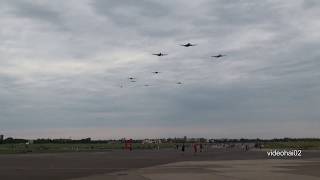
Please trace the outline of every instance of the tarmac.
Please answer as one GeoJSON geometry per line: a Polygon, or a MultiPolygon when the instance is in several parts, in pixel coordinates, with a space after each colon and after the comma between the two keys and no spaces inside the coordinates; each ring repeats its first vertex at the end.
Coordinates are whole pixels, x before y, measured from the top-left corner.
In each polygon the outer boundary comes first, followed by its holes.
{"type": "Polygon", "coordinates": [[[174,163],[146,168],[138,169],[140,170],[125,171],[90,177],[74,179],[72,180],[199,180],[215,180],[213,179],[222,180],[276,180],[320,180],[320,159],[306,160],[295,160],[273,159],[268,160],[252,160],[206,161],[190,161],[174,163]]]}
{"type": "Polygon", "coordinates": [[[43,154],[0,155],[0,180],[61,180],[124,180],[128,179],[133,180],[143,180],[147,179],[151,180],[172,179],[178,180],[201,179],[262,179],[270,179],[274,180],[279,179],[302,179],[306,180],[311,179],[320,179],[320,151],[303,151],[302,157],[278,158],[269,158],[265,150],[257,150],[253,149],[249,151],[220,149],[211,149],[211,151],[194,154],[189,148],[185,153],[172,149],[162,149],[160,150],[135,150],[131,152],[119,150],[104,152],[53,153],[43,154]]]}

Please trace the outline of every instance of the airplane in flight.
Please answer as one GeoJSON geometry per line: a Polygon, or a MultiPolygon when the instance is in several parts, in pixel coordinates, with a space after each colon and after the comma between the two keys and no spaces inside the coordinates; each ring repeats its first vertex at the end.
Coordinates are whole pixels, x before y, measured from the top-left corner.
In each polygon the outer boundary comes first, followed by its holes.
{"type": "Polygon", "coordinates": [[[186,47],[196,46],[196,44],[187,43],[187,44],[180,45],[186,47]]]}
{"type": "Polygon", "coordinates": [[[218,54],[220,55],[211,56],[211,57],[220,58],[225,56],[227,55],[218,54]]]}
{"type": "Polygon", "coordinates": [[[161,53],[153,54],[151,55],[161,56],[165,56],[169,54],[165,54],[160,52],[161,53]]]}

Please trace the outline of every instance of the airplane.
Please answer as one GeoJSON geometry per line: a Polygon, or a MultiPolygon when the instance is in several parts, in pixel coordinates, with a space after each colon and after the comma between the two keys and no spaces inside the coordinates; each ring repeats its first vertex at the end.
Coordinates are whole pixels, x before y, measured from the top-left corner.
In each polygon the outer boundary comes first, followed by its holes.
{"type": "Polygon", "coordinates": [[[146,87],[147,87],[151,86],[148,84],[143,85],[146,87]]]}
{"type": "Polygon", "coordinates": [[[227,55],[218,54],[220,55],[211,56],[211,57],[220,58],[225,56],[227,55]]]}
{"type": "Polygon", "coordinates": [[[130,77],[127,79],[132,80],[137,79],[133,77],[130,77]]]}
{"type": "Polygon", "coordinates": [[[181,85],[182,83],[183,82],[178,82],[175,84],[177,84],[181,85]]]}
{"type": "Polygon", "coordinates": [[[192,46],[196,46],[196,44],[186,43],[188,44],[184,44],[180,46],[188,47],[192,46]]]}
{"type": "Polygon", "coordinates": [[[158,74],[161,72],[157,71],[156,71],[151,73],[158,74]]]}
{"type": "Polygon", "coordinates": [[[169,54],[164,54],[160,52],[160,53],[156,54],[152,54],[152,55],[161,56],[165,56],[169,54]]]}

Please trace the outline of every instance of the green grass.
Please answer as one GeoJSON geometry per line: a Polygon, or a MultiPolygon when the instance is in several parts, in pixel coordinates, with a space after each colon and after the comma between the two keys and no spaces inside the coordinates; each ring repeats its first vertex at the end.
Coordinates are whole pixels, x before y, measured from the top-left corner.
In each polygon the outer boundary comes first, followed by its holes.
{"type": "Polygon", "coordinates": [[[312,150],[320,150],[320,141],[289,141],[287,142],[270,142],[265,144],[265,148],[274,149],[295,149],[312,150]]]}
{"type": "MultiPolygon", "coordinates": [[[[8,154],[29,153],[47,153],[68,152],[81,152],[108,151],[116,149],[122,149],[125,145],[120,143],[112,144],[108,143],[90,144],[57,144],[49,143],[47,144],[32,144],[28,145],[24,144],[0,144],[0,154],[8,154]]],[[[136,149],[153,149],[155,145],[151,144],[140,144],[136,143],[138,144],[133,144],[133,148],[136,149]]],[[[174,144],[166,143],[162,143],[164,144],[160,144],[160,148],[174,148],[174,144]]]]}

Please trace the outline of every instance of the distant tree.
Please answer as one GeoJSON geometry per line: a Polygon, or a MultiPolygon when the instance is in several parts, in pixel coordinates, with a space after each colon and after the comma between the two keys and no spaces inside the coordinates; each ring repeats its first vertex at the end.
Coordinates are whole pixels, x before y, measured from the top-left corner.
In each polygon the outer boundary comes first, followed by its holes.
{"type": "Polygon", "coordinates": [[[15,139],[11,137],[6,138],[3,142],[3,143],[7,144],[11,144],[24,143],[28,142],[28,140],[24,139],[15,139]]]}

